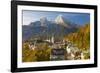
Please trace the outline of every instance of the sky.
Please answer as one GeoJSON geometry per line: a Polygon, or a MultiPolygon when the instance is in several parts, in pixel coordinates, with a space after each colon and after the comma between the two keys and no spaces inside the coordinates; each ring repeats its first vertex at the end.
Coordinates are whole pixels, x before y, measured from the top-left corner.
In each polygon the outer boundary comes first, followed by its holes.
{"type": "Polygon", "coordinates": [[[46,20],[53,21],[54,21],[57,16],[60,15],[61,15],[66,19],[71,22],[76,24],[83,25],[89,23],[90,23],[90,14],[88,13],[82,13],[68,12],[60,12],[46,11],[41,11],[27,10],[23,10],[22,13],[23,19],[22,17],[23,25],[28,25],[32,22],[39,21],[41,17],[45,17],[48,19],[46,20]]]}

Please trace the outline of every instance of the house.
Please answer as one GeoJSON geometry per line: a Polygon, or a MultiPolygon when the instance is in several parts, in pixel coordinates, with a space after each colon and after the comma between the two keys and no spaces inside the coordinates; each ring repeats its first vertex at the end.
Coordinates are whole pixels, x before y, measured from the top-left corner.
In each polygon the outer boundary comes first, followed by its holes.
{"type": "Polygon", "coordinates": [[[29,44],[29,48],[32,50],[34,50],[36,47],[36,42],[32,43],[34,44],[29,44]]]}

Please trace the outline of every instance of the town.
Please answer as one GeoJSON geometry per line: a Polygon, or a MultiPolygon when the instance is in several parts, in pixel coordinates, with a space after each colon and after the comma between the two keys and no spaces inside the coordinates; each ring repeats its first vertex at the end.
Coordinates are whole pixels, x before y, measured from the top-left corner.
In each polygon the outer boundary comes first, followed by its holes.
{"type": "Polygon", "coordinates": [[[83,50],[77,47],[77,44],[73,44],[71,41],[67,40],[63,40],[55,41],[55,39],[53,35],[51,38],[43,40],[40,40],[36,38],[31,40],[28,45],[31,51],[32,50],[36,50],[37,48],[38,50],[42,49],[37,47],[41,44],[44,45],[42,44],[47,44],[50,49],[51,49],[50,56],[51,57],[49,57],[51,61],[60,60],[82,60],[89,59],[90,55],[89,54],[90,54],[89,50],[83,50]],[[87,56],[88,55],[88,58],[86,58],[87,56]]]}

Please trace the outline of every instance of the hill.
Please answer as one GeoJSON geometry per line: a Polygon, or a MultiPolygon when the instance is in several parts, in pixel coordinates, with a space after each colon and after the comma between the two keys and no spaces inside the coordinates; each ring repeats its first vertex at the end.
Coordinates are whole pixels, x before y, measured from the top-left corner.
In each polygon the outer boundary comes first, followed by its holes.
{"type": "Polygon", "coordinates": [[[67,40],[71,41],[72,42],[77,45],[78,48],[86,50],[90,48],[90,24],[87,24],[82,27],[76,32],[66,35],[64,39],[67,40]]]}

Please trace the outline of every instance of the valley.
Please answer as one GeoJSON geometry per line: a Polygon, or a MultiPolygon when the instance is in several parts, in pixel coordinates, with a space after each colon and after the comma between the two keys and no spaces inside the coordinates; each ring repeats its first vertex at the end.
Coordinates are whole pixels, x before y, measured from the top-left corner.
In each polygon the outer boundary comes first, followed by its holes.
{"type": "Polygon", "coordinates": [[[23,25],[22,28],[23,29],[22,34],[22,42],[23,46],[21,47],[23,47],[22,52],[22,61],[25,62],[31,62],[48,61],[53,61],[70,60],[85,60],[90,59],[90,24],[84,24],[84,26],[81,26],[77,24],[73,23],[68,20],[64,19],[64,17],[60,15],[58,15],[55,19],[54,21],[48,21],[46,17],[44,17],[40,18],[40,21],[31,22],[29,25],[23,25]]]}

